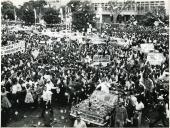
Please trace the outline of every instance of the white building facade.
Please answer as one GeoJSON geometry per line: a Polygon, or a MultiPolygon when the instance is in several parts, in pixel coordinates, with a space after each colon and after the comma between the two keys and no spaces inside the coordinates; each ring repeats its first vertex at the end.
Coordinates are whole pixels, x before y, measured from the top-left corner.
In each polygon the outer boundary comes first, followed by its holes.
{"type": "Polygon", "coordinates": [[[143,15],[147,13],[148,12],[152,12],[154,10],[158,12],[160,8],[165,8],[165,1],[163,0],[89,0],[92,4],[94,9],[96,12],[97,13],[98,8],[101,7],[102,7],[102,10],[103,22],[110,22],[109,20],[112,14],[114,15],[114,14],[110,9],[110,3],[108,2],[116,2],[118,3],[114,6],[121,7],[128,1],[129,3],[120,13],[118,17],[118,18],[120,17],[124,19],[124,20],[128,20],[132,15],[143,15]]]}
{"type": "Polygon", "coordinates": [[[58,9],[61,5],[61,0],[46,0],[47,4],[47,6],[52,7],[50,8],[58,9]]]}

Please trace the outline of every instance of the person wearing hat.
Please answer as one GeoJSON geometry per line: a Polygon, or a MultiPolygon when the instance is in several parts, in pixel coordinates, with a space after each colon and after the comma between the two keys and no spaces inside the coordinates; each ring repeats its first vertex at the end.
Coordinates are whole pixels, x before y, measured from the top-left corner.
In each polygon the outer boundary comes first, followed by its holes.
{"type": "Polygon", "coordinates": [[[86,128],[87,127],[85,122],[81,119],[80,114],[81,113],[77,113],[77,115],[76,119],[74,123],[74,126],[72,127],[77,128],[86,128]]]}
{"type": "Polygon", "coordinates": [[[150,123],[150,127],[153,127],[157,122],[162,121],[163,124],[166,128],[168,126],[168,122],[166,120],[166,108],[163,96],[159,96],[158,99],[159,101],[157,105],[156,106],[156,110],[157,108],[158,115],[154,122],[152,123],[150,123]]]}

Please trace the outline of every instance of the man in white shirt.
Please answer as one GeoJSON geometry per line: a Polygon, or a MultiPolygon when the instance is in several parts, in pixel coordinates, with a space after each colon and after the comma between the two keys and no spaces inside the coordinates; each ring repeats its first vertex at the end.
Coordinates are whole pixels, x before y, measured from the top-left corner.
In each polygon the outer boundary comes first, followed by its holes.
{"type": "Polygon", "coordinates": [[[105,82],[100,83],[96,88],[97,89],[99,89],[101,86],[101,91],[108,93],[109,93],[109,88],[111,87],[109,83],[105,82]]]}
{"type": "Polygon", "coordinates": [[[17,82],[17,83],[13,85],[11,90],[12,92],[12,98],[14,103],[13,107],[14,105],[14,108],[17,108],[19,103],[19,99],[21,98],[18,92],[21,92],[22,90],[22,89],[21,85],[17,82]]]}
{"type": "Polygon", "coordinates": [[[79,115],[78,114],[74,123],[74,126],[72,127],[77,128],[86,128],[87,127],[85,122],[82,120],[81,119],[79,115]]]}
{"type": "Polygon", "coordinates": [[[141,100],[142,99],[138,98],[138,102],[136,102],[136,112],[138,115],[137,120],[138,118],[138,127],[141,127],[141,123],[142,113],[143,108],[144,110],[144,105],[141,100]]]}
{"type": "Polygon", "coordinates": [[[47,87],[47,91],[51,91],[51,89],[55,89],[54,85],[51,81],[51,80],[48,79],[46,84],[44,85],[47,87]]]}
{"type": "Polygon", "coordinates": [[[53,111],[51,103],[52,97],[52,92],[46,89],[48,88],[45,86],[43,92],[42,96],[43,102],[42,104],[43,110],[41,114],[41,117],[44,117],[44,113],[46,109],[51,109],[51,113],[53,114],[53,111]]]}

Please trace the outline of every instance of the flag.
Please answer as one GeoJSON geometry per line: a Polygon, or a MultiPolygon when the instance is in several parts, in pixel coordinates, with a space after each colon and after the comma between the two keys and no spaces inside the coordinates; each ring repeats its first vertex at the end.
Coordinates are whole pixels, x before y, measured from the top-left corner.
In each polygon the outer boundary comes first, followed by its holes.
{"type": "Polygon", "coordinates": [[[160,22],[159,21],[155,21],[154,24],[156,26],[158,26],[160,22]]]}
{"type": "Polygon", "coordinates": [[[36,24],[36,20],[37,16],[35,8],[34,9],[34,14],[35,22],[36,24]]]}
{"type": "Polygon", "coordinates": [[[61,7],[60,9],[61,21],[63,21],[63,9],[61,7]]]}
{"type": "Polygon", "coordinates": [[[98,9],[98,13],[100,18],[100,23],[102,23],[102,7],[101,5],[98,9]]]}
{"type": "Polygon", "coordinates": [[[16,22],[17,17],[15,7],[14,9],[14,16],[16,22]]]}
{"type": "Polygon", "coordinates": [[[133,24],[136,25],[137,25],[137,21],[134,21],[133,24]]]}

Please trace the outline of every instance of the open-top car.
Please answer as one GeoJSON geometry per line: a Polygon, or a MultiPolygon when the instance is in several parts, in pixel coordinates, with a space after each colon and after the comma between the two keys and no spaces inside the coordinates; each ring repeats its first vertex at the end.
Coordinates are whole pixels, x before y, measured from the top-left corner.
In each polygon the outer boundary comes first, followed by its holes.
{"type": "Polygon", "coordinates": [[[72,107],[70,115],[74,117],[76,117],[76,114],[79,113],[82,120],[86,121],[85,122],[100,126],[105,126],[108,122],[108,115],[109,117],[112,113],[118,100],[118,95],[111,93],[106,93],[101,91],[95,90],[89,98],[72,107]]]}

